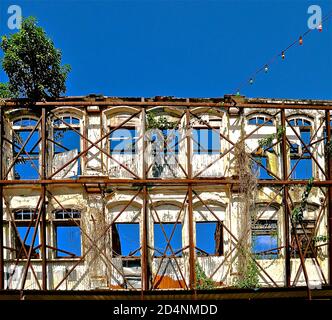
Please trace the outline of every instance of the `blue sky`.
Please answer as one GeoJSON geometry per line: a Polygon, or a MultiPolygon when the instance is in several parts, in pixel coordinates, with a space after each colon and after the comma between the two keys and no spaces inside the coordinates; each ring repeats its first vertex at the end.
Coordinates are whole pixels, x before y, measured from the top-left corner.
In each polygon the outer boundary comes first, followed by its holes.
{"type": "MultiPolygon", "coordinates": [[[[172,0],[167,1],[157,0],[100,1],[84,0],[39,0],[32,1],[2,0],[0,4],[0,34],[11,33],[7,26],[7,7],[12,4],[21,5],[24,16],[34,15],[63,53],[63,62],[71,64],[72,70],[69,76],[67,95],[85,95],[91,93],[97,93],[113,96],[143,96],[170,95],[182,97],[219,97],[225,94],[234,93],[239,85],[248,79],[253,72],[307,30],[308,6],[312,4],[320,5],[324,16],[332,12],[332,1],[280,0],[257,1],[259,0],[182,1],[172,0]]],[[[246,86],[240,93],[250,97],[275,97],[332,99],[332,17],[323,27],[323,32],[311,32],[304,40],[303,47],[296,46],[287,52],[285,61],[279,60],[270,67],[268,74],[261,74],[252,86],[246,86]]],[[[1,81],[5,80],[4,72],[0,72],[1,81]]]]}

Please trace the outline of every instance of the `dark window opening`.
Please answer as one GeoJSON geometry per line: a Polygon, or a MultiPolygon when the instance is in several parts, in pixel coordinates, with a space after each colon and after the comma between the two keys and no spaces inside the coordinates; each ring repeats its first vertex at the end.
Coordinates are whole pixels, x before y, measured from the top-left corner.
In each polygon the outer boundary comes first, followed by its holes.
{"type": "Polygon", "coordinates": [[[255,254],[258,259],[276,259],[278,256],[278,238],[277,221],[273,220],[259,220],[254,224],[252,226],[252,250],[253,254],[255,254]]]}
{"type": "Polygon", "coordinates": [[[216,154],[220,154],[221,152],[221,138],[219,133],[219,129],[215,128],[217,129],[212,130],[210,127],[210,129],[193,129],[192,133],[193,147],[193,153],[196,154],[210,154],[208,155],[216,154]]]}
{"type": "Polygon", "coordinates": [[[300,250],[305,258],[315,258],[317,253],[315,248],[315,244],[312,240],[310,247],[309,241],[313,235],[315,228],[315,220],[305,220],[301,222],[303,223],[295,225],[295,231],[292,227],[291,238],[291,258],[300,258],[300,250]],[[296,241],[295,233],[296,229],[296,234],[298,238],[299,244],[299,248],[296,241]],[[305,253],[306,250],[306,255],[305,253]]]}
{"type": "Polygon", "coordinates": [[[219,256],[223,254],[223,226],[221,222],[196,222],[196,249],[197,255],[203,255],[201,256],[210,255],[217,255],[219,256]]]}
{"type": "Polygon", "coordinates": [[[140,236],[139,223],[115,223],[112,227],[112,251],[114,255],[129,257],[137,257],[141,255],[140,248],[140,236]]]}
{"type": "Polygon", "coordinates": [[[159,257],[164,255],[166,256],[170,256],[174,254],[176,256],[182,256],[182,223],[154,223],[154,256],[159,257]],[[170,245],[170,246],[166,244],[170,239],[170,245]],[[170,238],[172,234],[171,241],[170,238]]]}

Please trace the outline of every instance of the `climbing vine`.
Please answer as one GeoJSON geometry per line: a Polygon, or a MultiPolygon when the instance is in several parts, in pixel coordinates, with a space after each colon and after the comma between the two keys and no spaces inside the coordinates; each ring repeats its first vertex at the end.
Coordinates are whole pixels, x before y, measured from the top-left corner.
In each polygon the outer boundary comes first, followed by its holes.
{"type": "Polygon", "coordinates": [[[250,260],[243,269],[242,267],[241,273],[241,277],[237,278],[236,283],[235,281],[235,286],[239,288],[259,288],[259,273],[257,265],[252,258],[248,257],[250,260]]]}
{"type": "Polygon", "coordinates": [[[291,217],[294,223],[300,223],[303,221],[303,217],[304,211],[306,208],[309,195],[312,189],[313,185],[314,178],[313,177],[309,179],[305,190],[302,195],[302,199],[300,205],[295,207],[292,211],[291,217]]]}
{"type": "Polygon", "coordinates": [[[196,262],[195,266],[196,278],[196,289],[201,290],[207,290],[215,288],[215,285],[212,279],[209,278],[205,273],[201,266],[196,262]]]}

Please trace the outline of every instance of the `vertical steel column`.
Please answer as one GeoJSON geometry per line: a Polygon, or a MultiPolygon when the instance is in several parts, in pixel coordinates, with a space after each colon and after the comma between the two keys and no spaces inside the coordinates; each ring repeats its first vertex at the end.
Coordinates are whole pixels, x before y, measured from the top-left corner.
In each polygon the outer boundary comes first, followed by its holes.
{"type": "MultiPolygon", "coordinates": [[[[288,186],[284,185],[283,199],[284,217],[284,230],[285,252],[285,263],[286,287],[290,287],[291,274],[290,255],[290,240],[289,219],[288,194],[288,186]]],[[[286,180],[288,173],[288,162],[286,132],[286,126],[285,109],[281,109],[281,125],[284,130],[282,136],[282,159],[283,179],[286,180]]]]}
{"type": "MultiPolygon", "coordinates": [[[[142,290],[149,290],[149,269],[148,248],[148,226],[147,228],[148,220],[148,214],[147,207],[148,203],[147,198],[147,188],[146,183],[143,187],[143,201],[142,224],[142,266],[141,270],[142,278],[142,290]]],[[[145,155],[146,148],[147,146],[145,137],[146,119],[146,115],[145,108],[142,108],[141,112],[142,122],[141,120],[142,130],[142,144],[143,148],[142,157],[142,178],[146,180],[146,173],[147,169],[145,155]]]]}
{"type": "MultiPolygon", "coordinates": [[[[188,217],[189,239],[189,285],[190,289],[195,289],[196,285],[195,262],[194,236],[193,225],[193,206],[192,199],[193,201],[192,192],[192,185],[188,183],[188,217]]],[[[188,179],[192,178],[192,161],[191,135],[188,134],[190,129],[190,117],[189,108],[187,108],[186,113],[186,131],[187,153],[187,169],[188,179]]]]}
{"type": "MultiPolygon", "coordinates": [[[[3,227],[3,186],[1,183],[0,188],[0,290],[4,289],[4,248],[3,227]]],[[[3,106],[1,106],[0,109],[0,180],[4,179],[3,178],[3,143],[4,127],[3,116],[4,118],[3,111],[3,106]]]]}
{"type": "MultiPolygon", "coordinates": [[[[45,204],[46,198],[46,185],[42,184],[41,188],[42,196],[41,211],[42,209],[41,218],[41,246],[42,268],[42,289],[47,291],[47,253],[46,244],[47,246],[46,239],[46,202],[45,204]]],[[[41,133],[41,179],[45,180],[47,176],[46,167],[46,157],[47,156],[46,139],[47,132],[46,125],[46,111],[45,107],[42,107],[41,133]]]]}
{"type": "MultiPolygon", "coordinates": [[[[328,199],[327,203],[328,213],[328,265],[328,279],[329,285],[332,285],[332,187],[330,184],[328,187],[328,199]]],[[[330,111],[326,110],[325,114],[327,143],[328,141],[328,144],[331,140],[331,122],[330,111]]],[[[332,176],[332,155],[328,154],[327,154],[325,158],[327,162],[327,174],[328,180],[331,180],[332,176]]],[[[326,153],[326,148],[325,151],[326,153]]]]}

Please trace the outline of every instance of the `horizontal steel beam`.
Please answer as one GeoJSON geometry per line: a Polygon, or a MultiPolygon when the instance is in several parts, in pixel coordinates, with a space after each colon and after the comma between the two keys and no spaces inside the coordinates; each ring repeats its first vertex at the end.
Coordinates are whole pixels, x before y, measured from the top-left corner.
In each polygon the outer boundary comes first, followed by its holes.
{"type": "MultiPolygon", "coordinates": [[[[193,107],[215,107],[228,109],[232,107],[244,108],[267,109],[297,109],[301,110],[305,109],[314,110],[332,110],[332,104],[329,102],[323,103],[319,102],[305,103],[284,103],[270,102],[271,103],[264,102],[260,103],[240,102],[236,103],[223,102],[222,100],[219,102],[189,102],[167,101],[60,101],[38,102],[34,103],[33,106],[40,107],[51,107],[72,106],[76,107],[99,106],[109,107],[114,106],[128,106],[146,108],[155,106],[184,107],[182,108],[193,107]]],[[[15,102],[9,101],[4,103],[0,103],[0,106],[6,107],[27,108],[25,106],[15,102]]]]}
{"type": "MultiPolygon", "coordinates": [[[[79,179],[61,179],[39,180],[0,180],[0,185],[44,185],[48,184],[61,185],[74,185],[78,184],[87,185],[93,187],[100,185],[114,185],[118,184],[123,185],[156,185],[177,185],[200,184],[223,185],[236,185],[240,184],[240,180],[236,179],[215,178],[209,179],[202,178],[190,179],[123,179],[93,178],[95,179],[87,178],[83,178],[79,179]]],[[[309,180],[257,180],[257,184],[262,186],[267,185],[267,186],[276,185],[306,185],[309,180]]],[[[326,180],[322,181],[314,181],[313,185],[319,187],[332,185],[332,180],[326,180]]]]}
{"type": "MultiPolygon", "coordinates": [[[[248,300],[289,299],[289,298],[298,299],[306,299],[306,287],[295,287],[291,288],[261,288],[255,291],[248,289],[228,288],[209,290],[167,290],[145,291],[111,290],[112,291],[101,290],[81,291],[77,290],[73,291],[64,290],[58,291],[29,290],[21,291],[13,290],[0,292],[0,300],[18,300],[22,299],[27,300],[90,300],[221,300],[248,300]]],[[[318,290],[312,290],[313,298],[320,299],[331,299],[332,295],[332,286],[325,286],[318,290]]]]}

